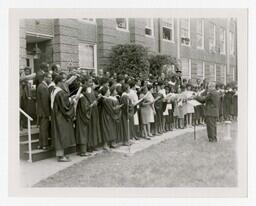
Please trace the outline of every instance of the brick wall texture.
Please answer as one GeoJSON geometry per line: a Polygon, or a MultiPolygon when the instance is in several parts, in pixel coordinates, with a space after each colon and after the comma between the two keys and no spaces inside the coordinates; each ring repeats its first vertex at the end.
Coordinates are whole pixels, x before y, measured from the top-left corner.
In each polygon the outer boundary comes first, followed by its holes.
{"type": "Polygon", "coordinates": [[[181,45],[181,40],[179,35],[181,32],[179,19],[173,19],[173,32],[174,36],[173,41],[164,40],[162,27],[164,24],[163,19],[152,19],[153,23],[152,36],[145,35],[146,19],[140,18],[130,18],[128,21],[128,30],[123,30],[117,29],[116,19],[97,19],[93,22],[84,21],[83,19],[29,19],[21,20],[20,25],[20,68],[24,67],[26,63],[26,50],[27,46],[26,42],[28,34],[51,37],[48,41],[42,41],[46,58],[51,63],[56,63],[60,64],[62,69],[66,70],[69,67],[79,67],[79,43],[92,45],[96,47],[95,53],[96,57],[95,68],[104,70],[108,66],[109,60],[109,56],[112,47],[118,44],[131,43],[141,44],[147,48],[150,53],[157,54],[161,53],[175,57],[189,59],[190,65],[190,77],[193,79],[202,78],[215,79],[220,82],[227,82],[237,80],[236,53],[236,25],[234,20],[222,19],[203,19],[204,37],[204,49],[197,49],[197,22],[201,19],[190,19],[190,46],[185,46],[181,45]],[[211,26],[215,24],[215,32],[216,46],[214,52],[209,49],[209,41],[211,26]],[[230,31],[235,34],[235,54],[229,54],[229,49],[230,45],[229,36],[230,31]],[[220,35],[221,28],[225,30],[225,54],[220,54],[219,49],[221,44],[220,35]],[[210,71],[213,67],[214,71],[210,71]]]}

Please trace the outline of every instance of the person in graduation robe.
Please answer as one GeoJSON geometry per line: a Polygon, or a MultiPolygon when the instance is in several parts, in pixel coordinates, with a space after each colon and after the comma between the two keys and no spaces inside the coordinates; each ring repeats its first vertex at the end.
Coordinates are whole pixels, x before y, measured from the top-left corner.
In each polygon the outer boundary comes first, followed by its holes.
{"type": "Polygon", "coordinates": [[[216,84],[216,89],[218,93],[220,98],[219,103],[219,114],[218,121],[222,122],[223,120],[223,108],[224,104],[223,106],[224,100],[224,84],[216,84]]]}
{"type": "Polygon", "coordinates": [[[237,120],[238,110],[238,96],[237,87],[234,87],[233,91],[234,93],[232,97],[232,111],[233,119],[236,120],[237,120]]]}
{"type": "Polygon", "coordinates": [[[154,133],[155,135],[159,135],[163,133],[163,126],[162,128],[163,120],[163,94],[159,92],[159,86],[157,85],[155,85],[154,88],[153,96],[155,100],[154,104],[155,112],[155,118],[154,129],[154,133]]]}
{"type": "Polygon", "coordinates": [[[110,95],[110,91],[108,87],[107,86],[103,86],[100,91],[103,96],[101,100],[101,118],[100,116],[101,122],[102,136],[104,143],[104,149],[108,150],[110,146],[110,148],[115,148],[114,143],[117,139],[118,132],[117,129],[117,124],[121,117],[121,106],[118,101],[116,97],[116,92],[114,88],[111,88],[111,97],[110,95]]]}
{"type": "Polygon", "coordinates": [[[121,140],[124,146],[128,146],[131,144],[130,141],[131,138],[134,133],[134,129],[133,131],[134,125],[134,120],[133,115],[134,117],[134,111],[132,102],[128,94],[129,94],[130,86],[127,84],[123,84],[122,87],[122,91],[123,91],[122,95],[120,99],[120,103],[124,106],[122,107],[121,124],[121,140]]]}
{"type": "Polygon", "coordinates": [[[55,79],[55,83],[56,87],[51,95],[52,120],[52,126],[53,144],[56,151],[56,155],[59,162],[65,162],[70,161],[69,157],[68,156],[64,154],[64,149],[69,147],[75,145],[75,140],[73,124],[73,119],[75,114],[74,109],[74,104],[76,100],[73,98],[69,98],[69,94],[67,92],[60,88],[61,84],[62,78],[61,76],[57,76],[55,79]]]}
{"type": "Polygon", "coordinates": [[[91,108],[91,115],[89,125],[88,142],[88,147],[89,151],[93,151],[97,150],[97,148],[102,142],[101,132],[100,127],[100,116],[98,108],[98,99],[92,87],[93,86],[93,82],[92,79],[88,79],[88,80],[86,83],[88,87],[84,95],[87,99],[90,104],[93,104],[91,108]]]}
{"type": "Polygon", "coordinates": [[[92,107],[97,103],[95,100],[92,104],[86,96],[86,92],[87,88],[86,86],[83,86],[82,93],[79,98],[76,109],[76,121],[75,134],[77,147],[77,151],[78,155],[83,156],[88,156],[87,151],[88,140],[90,136],[89,136],[91,132],[89,131],[92,129],[90,124],[92,115],[92,107]]]}
{"type": "Polygon", "coordinates": [[[231,120],[232,110],[232,97],[234,93],[233,94],[232,88],[228,85],[227,84],[226,91],[224,97],[223,103],[224,105],[224,109],[223,113],[224,113],[225,120],[231,120]]]}

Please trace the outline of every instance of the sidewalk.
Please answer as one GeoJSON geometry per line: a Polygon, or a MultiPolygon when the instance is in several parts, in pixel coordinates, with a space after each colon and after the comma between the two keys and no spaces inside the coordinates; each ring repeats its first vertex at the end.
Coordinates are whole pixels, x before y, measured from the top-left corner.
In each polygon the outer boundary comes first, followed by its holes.
{"type": "MultiPolygon", "coordinates": [[[[101,155],[103,153],[103,149],[99,151],[95,152],[89,157],[81,157],[76,155],[75,153],[70,155],[70,158],[73,160],[70,162],[62,163],[58,163],[55,158],[51,158],[44,160],[32,163],[28,163],[27,161],[20,161],[20,183],[21,187],[30,187],[32,186],[41,180],[45,179],[50,176],[58,172],[86,159],[91,158],[97,155],[101,155]]],[[[165,133],[163,135],[154,137],[150,140],[141,139],[133,142],[133,144],[129,147],[125,146],[121,146],[112,150],[112,152],[120,153],[131,156],[138,152],[146,149],[153,145],[155,145],[165,141],[182,135],[187,133],[191,133],[191,138],[194,138],[194,128],[180,129],[165,133]]],[[[195,131],[201,131],[206,129],[205,126],[197,126],[195,131]]]]}

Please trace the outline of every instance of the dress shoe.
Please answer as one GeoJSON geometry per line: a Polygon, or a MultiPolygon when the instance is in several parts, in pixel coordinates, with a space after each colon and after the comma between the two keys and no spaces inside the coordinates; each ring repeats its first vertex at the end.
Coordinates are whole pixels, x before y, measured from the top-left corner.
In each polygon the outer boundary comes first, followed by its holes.
{"type": "Polygon", "coordinates": [[[92,155],[88,153],[83,153],[85,152],[81,153],[80,154],[81,157],[87,157],[92,155]]]}
{"type": "Polygon", "coordinates": [[[63,157],[59,157],[58,160],[58,162],[70,162],[71,160],[70,159],[65,157],[64,155],[63,157]]]}

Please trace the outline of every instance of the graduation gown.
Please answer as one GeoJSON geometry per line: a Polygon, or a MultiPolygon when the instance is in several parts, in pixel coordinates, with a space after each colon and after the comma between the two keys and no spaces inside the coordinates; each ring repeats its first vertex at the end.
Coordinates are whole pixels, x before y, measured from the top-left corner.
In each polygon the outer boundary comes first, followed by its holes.
{"type": "Polygon", "coordinates": [[[159,99],[154,103],[155,111],[156,111],[155,118],[155,123],[162,125],[160,124],[162,124],[162,120],[163,116],[164,106],[165,106],[163,100],[162,101],[163,95],[159,93],[153,93],[153,95],[155,99],[160,97],[160,99],[159,99]]]}
{"type": "Polygon", "coordinates": [[[120,99],[120,103],[124,105],[122,108],[121,123],[121,132],[120,141],[123,142],[123,143],[128,141],[134,134],[134,123],[133,118],[134,112],[132,103],[128,95],[129,94],[124,93],[121,97],[120,99]],[[129,119],[129,137],[128,134],[128,117],[129,119]]]}
{"type": "Polygon", "coordinates": [[[118,130],[117,126],[119,121],[120,121],[121,115],[121,109],[115,107],[119,105],[119,104],[118,100],[113,97],[103,97],[101,103],[101,117],[102,137],[104,141],[105,142],[109,142],[117,140],[118,136],[118,130]]]}
{"type": "Polygon", "coordinates": [[[61,89],[55,96],[52,109],[52,127],[53,143],[56,150],[59,150],[64,149],[73,145],[75,145],[75,140],[73,124],[74,112],[74,108],[73,104],[70,103],[68,95],[70,95],[61,89]]]}
{"type": "Polygon", "coordinates": [[[223,117],[224,103],[224,93],[221,91],[219,91],[220,98],[219,105],[219,117],[223,117]]]}
{"type": "MultiPolygon", "coordinates": [[[[90,108],[90,119],[89,123],[88,140],[88,146],[91,147],[95,147],[102,143],[102,140],[100,127],[99,112],[97,104],[90,108]]],[[[88,102],[91,104],[97,99],[94,92],[92,90],[91,93],[85,93],[84,95],[88,102]]]]}
{"type": "Polygon", "coordinates": [[[232,113],[232,100],[233,92],[229,91],[227,91],[224,96],[224,110],[223,112],[225,116],[233,114],[232,113]]]}
{"type": "Polygon", "coordinates": [[[75,131],[76,143],[78,144],[82,144],[87,145],[90,132],[90,128],[89,125],[91,118],[91,110],[90,103],[87,98],[83,95],[82,94],[78,102],[76,110],[76,124],[75,131]]]}
{"type": "Polygon", "coordinates": [[[236,92],[232,97],[232,115],[237,116],[238,114],[238,96],[236,92]]]}

